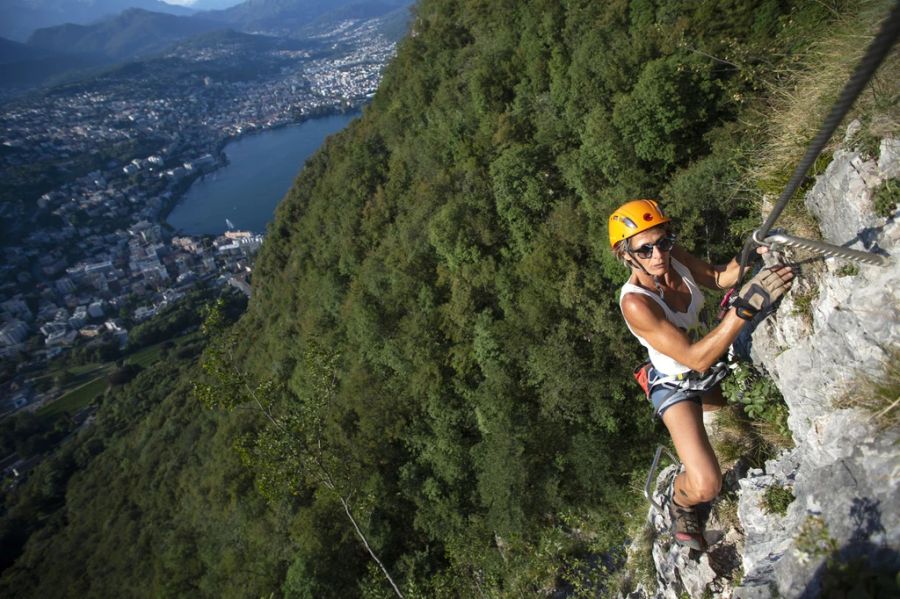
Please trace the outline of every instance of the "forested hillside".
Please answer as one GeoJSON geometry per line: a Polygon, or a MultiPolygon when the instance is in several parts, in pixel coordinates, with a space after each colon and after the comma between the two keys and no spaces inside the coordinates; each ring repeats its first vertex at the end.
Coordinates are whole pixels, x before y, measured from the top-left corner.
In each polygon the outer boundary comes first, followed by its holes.
{"type": "MultiPolygon", "coordinates": [[[[852,19],[859,2],[758,1],[421,0],[410,32],[365,114],[311,158],[280,206],[256,265],[251,307],[233,328],[209,318],[210,345],[202,359],[205,375],[186,361],[138,378],[115,401],[142,401],[121,434],[88,457],[43,513],[53,522],[29,539],[20,558],[4,575],[4,590],[23,596],[78,594],[391,597],[386,570],[405,596],[524,596],[588,588],[621,562],[626,513],[646,509],[637,490],[661,433],[630,374],[642,354],[621,321],[616,294],[627,273],[609,253],[605,222],[611,209],[629,197],[660,197],[677,222],[680,243],[713,261],[727,261],[756,221],[762,190],[746,185],[772,86],[838,14],[852,19]],[[198,398],[227,412],[202,412],[198,398]]],[[[107,399],[99,415],[118,404],[107,399]]]]}

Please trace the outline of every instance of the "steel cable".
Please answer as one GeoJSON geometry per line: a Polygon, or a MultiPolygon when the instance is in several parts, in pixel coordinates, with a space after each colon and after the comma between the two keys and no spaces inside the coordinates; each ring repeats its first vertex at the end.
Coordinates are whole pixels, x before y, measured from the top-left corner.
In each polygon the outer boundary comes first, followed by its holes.
{"type": "MultiPolygon", "coordinates": [[[[781,213],[802,183],[806,175],[859,95],[868,83],[893,46],[900,31],[900,2],[896,2],[890,14],[883,23],[879,32],[873,40],[824,121],[817,135],[810,144],[805,155],[797,166],[791,178],[761,228],[755,232],[759,239],[764,239],[781,213]]],[[[733,289],[737,288],[743,278],[750,252],[755,243],[752,234],[745,243],[741,252],[739,278],[733,289]]]]}

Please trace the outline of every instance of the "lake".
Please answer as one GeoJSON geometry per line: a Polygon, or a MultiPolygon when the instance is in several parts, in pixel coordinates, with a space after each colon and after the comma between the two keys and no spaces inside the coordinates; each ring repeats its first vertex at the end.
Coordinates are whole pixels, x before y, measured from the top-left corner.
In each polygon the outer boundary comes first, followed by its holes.
{"type": "Polygon", "coordinates": [[[230,220],[236,229],[262,233],[273,217],[276,206],[290,188],[305,161],[324,141],[326,137],[341,130],[360,113],[355,112],[312,119],[299,124],[247,135],[229,144],[224,148],[229,164],[195,181],[167,217],[167,222],[183,234],[197,235],[208,234],[220,235],[227,229],[226,219],[230,220]]]}

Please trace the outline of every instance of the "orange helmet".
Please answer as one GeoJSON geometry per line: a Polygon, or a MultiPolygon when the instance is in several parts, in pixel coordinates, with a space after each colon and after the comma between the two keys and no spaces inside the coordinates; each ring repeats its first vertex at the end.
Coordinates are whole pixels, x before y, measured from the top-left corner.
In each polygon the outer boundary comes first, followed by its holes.
{"type": "Polygon", "coordinates": [[[617,242],[631,237],[641,232],[670,221],[664,214],[656,201],[649,199],[640,199],[630,201],[621,206],[613,212],[609,219],[609,228],[610,244],[614,247],[617,242]]]}

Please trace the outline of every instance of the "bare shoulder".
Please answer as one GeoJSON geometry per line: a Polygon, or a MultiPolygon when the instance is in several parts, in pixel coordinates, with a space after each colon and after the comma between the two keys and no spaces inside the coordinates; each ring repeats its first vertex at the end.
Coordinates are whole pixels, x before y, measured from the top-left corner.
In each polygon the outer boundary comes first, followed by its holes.
{"type": "Polygon", "coordinates": [[[646,329],[651,328],[661,320],[666,320],[665,314],[661,306],[649,296],[638,293],[627,293],[622,297],[621,304],[623,315],[627,322],[635,329],[646,329]]]}

